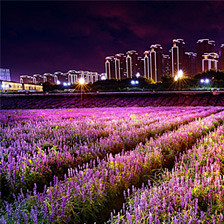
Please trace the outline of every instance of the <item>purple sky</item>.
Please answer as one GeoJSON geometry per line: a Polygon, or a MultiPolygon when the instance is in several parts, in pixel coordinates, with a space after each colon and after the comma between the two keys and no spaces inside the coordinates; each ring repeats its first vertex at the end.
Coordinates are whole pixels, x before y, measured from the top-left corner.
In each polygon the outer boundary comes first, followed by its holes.
{"type": "Polygon", "coordinates": [[[131,50],[137,50],[140,55],[153,44],[158,43],[162,45],[164,53],[168,53],[174,38],[181,38],[185,40],[187,51],[195,51],[197,39],[208,38],[216,41],[216,50],[219,50],[220,46],[224,41],[224,1],[198,1],[194,2],[188,1],[179,2],[175,1],[170,2],[152,1],[125,1],[119,2],[115,1],[111,2],[97,1],[86,2],[70,1],[65,2],[59,1],[40,2],[30,1],[6,1],[1,3],[1,67],[11,69],[12,80],[19,80],[18,77],[23,74],[32,75],[36,73],[52,72],[59,71],[66,72],[71,69],[104,72],[104,57],[131,50]]]}

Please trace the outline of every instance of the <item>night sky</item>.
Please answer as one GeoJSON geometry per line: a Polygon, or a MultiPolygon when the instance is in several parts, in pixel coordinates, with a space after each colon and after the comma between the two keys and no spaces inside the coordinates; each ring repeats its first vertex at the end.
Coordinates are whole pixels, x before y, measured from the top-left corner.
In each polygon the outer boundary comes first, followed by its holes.
{"type": "Polygon", "coordinates": [[[3,1],[1,5],[1,68],[10,68],[13,81],[18,81],[21,74],[32,75],[36,73],[42,74],[46,72],[53,73],[57,71],[66,72],[71,69],[104,72],[104,65],[105,57],[130,50],[137,50],[141,56],[144,51],[149,49],[150,45],[157,43],[161,44],[166,54],[171,47],[174,38],[181,38],[185,40],[187,51],[195,51],[197,39],[206,38],[215,40],[216,44],[216,50],[219,50],[221,44],[224,43],[224,1],[218,1],[213,2],[207,1],[203,1],[191,2],[187,1],[179,2],[175,1],[171,2],[152,1],[148,2],[142,1],[134,2],[132,1],[114,2],[94,1],[88,2],[70,1],[66,2],[54,1],[44,2],[22,1],[3,1]]]}

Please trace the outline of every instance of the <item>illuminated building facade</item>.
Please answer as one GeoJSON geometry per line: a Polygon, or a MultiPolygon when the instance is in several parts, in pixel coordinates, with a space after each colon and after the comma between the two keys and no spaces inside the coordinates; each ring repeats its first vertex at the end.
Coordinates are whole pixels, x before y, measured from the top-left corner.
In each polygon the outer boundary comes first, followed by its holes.
{"type": "Polygon", "coordinates": [[[206,53],[203,55],[202,64],[202,72],[204,72],[208,71],[213,70],[217,71],[218,67],[218,59],[219,57],[217,53],[206,53]]]}
{"type": "Polygon", "coordinates": [[[116,54],[115,57],[115,79],[121,80],[122,79],[126,78],[126,58],[124,54],[120,53],[118,54],[116,54]]]}
{"type": "Polygon", "coordinates": [[[43,76],[39,74],[34,74],[33,77],[33,83],[35,84],[39,84],[44,82],[43,76]]]}
{"type": "Polygon", "coordinates": [[[138,69],[138,54],[135,50],[131,50],[126,53],[127,57],[126,55],[126,66],[127,78],[130,78],[135,77],[136,73],[137,75],[138,69]]]}
{"type": "Polygon", "coordinates": [[[163,59],[162,52],[162,48],[160,44],[153,44],[155,45],[151,45],[150,50],[150,72],[151,76],[150,78],[156,82],[161,81],[162,79],[162,57],[163,59]]]}
{"type": "Polygon", "coordinates": [[[221,52],[219,60],[219,68],[220,70],[224,70],[224,44],[222,44],[221,47],[221,52]]]}
{"type": "Polygon", "coordinates": [[[203,55],[206,53],[210,53],[214,52],[215,42],[215,41],[207,39],[201,39],[197,41],[197,57],[196,61],[197,69],[197,73],[199,73],[203,71],[202,62],[203,58],[204,59],[203,55]]]}
{"type": "Polygon", "coordinates": [[[150,71],[150,51],[145,51],[144,54],[144,59],[143,57],[144,63],[144,78],[148,78],[147,79],[151,78],[150,71]]]}
{"type": "Polygon", "coordinates": [[[173,41],[173,45],[171,49],[171,59],[172,67],[171,65],[172,73],[173,78],[177,73],[180,70],[184,70],[185,54],[185,43],[183,39],[174,39],[173,41]]]}
{"type": "Polygon", "coordinates": [[[20,75],[20,83],[26,84],[33,83],[35,83],[33,81],[33,77],[31,76],[26,75],[22,75],[21,77],[20,75]]]}
{"type": "Polygon", "coordinates": [[[196,74],[196,62],[197,54],[192,52],[185,52],[185,61],[184,72],[190,77],[196,74]]]}
{"type": "Polygon", "coordinates": [[[78,72],[74,70],[69,70],[67,74],[68,74],[68,82],[72,84],[74,84],[78,82],[79,72],[78,72]]]}
{"type": "Polygon", "coordinates": [[[162,70],[163,75],[170,75],[171,74],[170,61],[170,56],[168,55],[163,54],[163,62],[162,60],[163,68],[163,72],[162,70]]]}
{"type": "Polygon", "coordinates": [[[138,57],[137,60],[137,74],[136,72],[135,77],[143,77],[144,75],[144,58],[140,57],[138,57]]]}
{"type": "Polygon", "coordinates": [[[115,65],[114,56],[108,56],[110,57],[106,57],[105,68],[105,69],[107,76],[108,79],[113,79],[117,78],[115,76],[115,65]]]}
{"type": "Polygon", "coordinates": [[[42,85],[30,84],[24,83],[20,83],[9,81],[1,81],[0,79],[0,91],[3,92],[19,92],[26,91],[37,92],[41,92],[43,91],[43,87],[42,85]]]}
{"type": "Polygon", "coordinates": [[[54,75],[50,73],[44,73],[43,78],[45,83],[46,82],[52,83],[56,84],[57,82],[57,76],[54,75]]]}

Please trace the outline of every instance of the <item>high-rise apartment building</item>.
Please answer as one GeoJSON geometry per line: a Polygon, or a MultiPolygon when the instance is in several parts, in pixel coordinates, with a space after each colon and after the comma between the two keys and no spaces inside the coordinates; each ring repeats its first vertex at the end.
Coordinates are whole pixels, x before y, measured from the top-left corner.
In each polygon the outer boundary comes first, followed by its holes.
{"type": "Polygon", "coordinates": [[[147,79],[151,78],[150,71],[150,51],[145,51],[144,54],[144,59],[143,57],[144,63],[144,78],[148,78],[147,79]]]}
{"type": "Polygon", "coordinates": [[[28,84],[35,83],[33,81],[33,77],[31,76],[26,75],[22,75],[21,77],[20,75],[20,83],[24,84],[28,84]]]}
{"type": "Polygon", "coordinates": [[[213,70],[217,71],[218,67],[218,59],[219,57],[217,53],[206,53],[203,55],[202,64],[202,72],[204,72],[208,71],[213,70]]]}
{"type": "Polygon", "coordinates": [[[219,60],[219,68],[220,70],[224,70],[224,44],[222,44],[221,47],[221,52],[219,60]]]}
{"type": "Polygon", "coordinates": [[[122,53],[118,53],[120,54],[116,54],[115,57],[115,78],[120,80],[126,78],[125,74],[126,66],[126,59],[124,54],[122,53]]]}
{"type": "Polygon", "coordinates": [[[214,52],[215,42],[215,41],[207,39],[201,39],[197,41],[197,57],[196,61],[197,67],[197,73],[198,73],[202,72],[203,68],[202,70],[202,60],[204,59],[203,55],[206,53],[210,53],[214,52]]]}
{"type": "Polygon", "coordinates": [[[170,75],[171,74],[170,61],[170,56],[168,55],[163,54],[163,63],[162,61],[163,67],[163,72],[162,70],[163,76],[166,75],[170,75]]]}
{"type": "Polygon", "coordinates": [[[184,72],[187,76],[192,77],[190,76],[196,75],[196,60],[197,54],[192,52],[185,52],[185,65],[184,72]]]}
{"type": "Polygon", "coordinates": [[[162,48],[160,44],[153,44],[155,45],[151,45],[150,50],[150,67],[151,79],[152,79],[156,82],[161,81],[162,75],[162,48]]]}
{"type": "Polygon", "coordinates": [[[57,84],[57,76],[54,75],[50,73],[44,73],[43,76],[44,82],[54,83],[57,84]]]}
{"type": "Polygon", "coordinates": [[[115,75],[115,63],[114,56],[108,56],[107,58],[106,56],[105,69],[107,77],[107,79],[112,79],[116,78],[115,75]]]}
{"type": "Polygon", "coordinates": [[[173,41],[173,45],[171,49],[171,59],[172,67],[171,65],[172,75],[174,77],[176,75],[179,70],[184,70],[185,58],[185,43],[183,39],[174,39],[173,41]]]}
{"type": "Polygon", "coordinates": [[[127,52],[126,61],[126,66],[127,78],[131,78],[135,77],[135,76],[138,71],[138,54],[135,50],[131,50],[127,52]]]}
{"type": "Polygon", "coordinates": [[[67,85],[68,81],[68,73],[64,73],[57,71],[59,72],[55,72],[54,74],[56,82],[55,83],[61,84],[66,83],[67,85]]]}
{"type": "Polygon", "coordinates": [[[68,82],[72,84],[74,84],[78,82],[79,75],[80,73],[78,71],[74,70],[69,70],[67,74],[68,74],[68,82]]]}
{"type": "Polygon", "coordinates": [[[39,74],[34,74],[33,77],[33,83],[35,84],[39,84],[44,82],[43,76],[39,74]]]}
{"type": "Polygon", "coordinates": [[[137,77],[143,77],[144,75],[144,58],[140,57],[138,57],[137,60],[137,73],[134,75],[137,77]]]}

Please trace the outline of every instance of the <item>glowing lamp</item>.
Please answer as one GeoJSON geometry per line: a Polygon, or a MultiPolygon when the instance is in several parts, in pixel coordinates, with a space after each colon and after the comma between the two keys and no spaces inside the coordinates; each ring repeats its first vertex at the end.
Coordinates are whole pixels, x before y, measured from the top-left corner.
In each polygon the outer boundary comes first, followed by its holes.
{"type": "Polygon", "coordinates": [[[180,70],[178,72],[178,78],[182,78],[183,76],[183,72],[184,71],[180,70]]]}
{"type": "Polygon", "coordinates": [[[211,81],[207,78],[205,80],[206,85],[207,84],[211,81]]]}
{"type": "Polygon", "coordinates": [[[79,84],[81,85],[85,84],[85,80],[82,76],[79,80],[79,84]]]}
{"type": "Polygon", "coordinates": [[[178,80],[178,76],[176,75],[174,78],[175,82],[176,81],[178,80]]]}
{"type": "Polygon", "coordinates": [[[136,77],[139,78],[141,76],[139,72],[137,74],[136,72],[136,77]]]}
{"type": "Polygon", "coordinates": [[[202,79],[201,78],[200,83],[204,83],[204,79],[202,79]]]}

